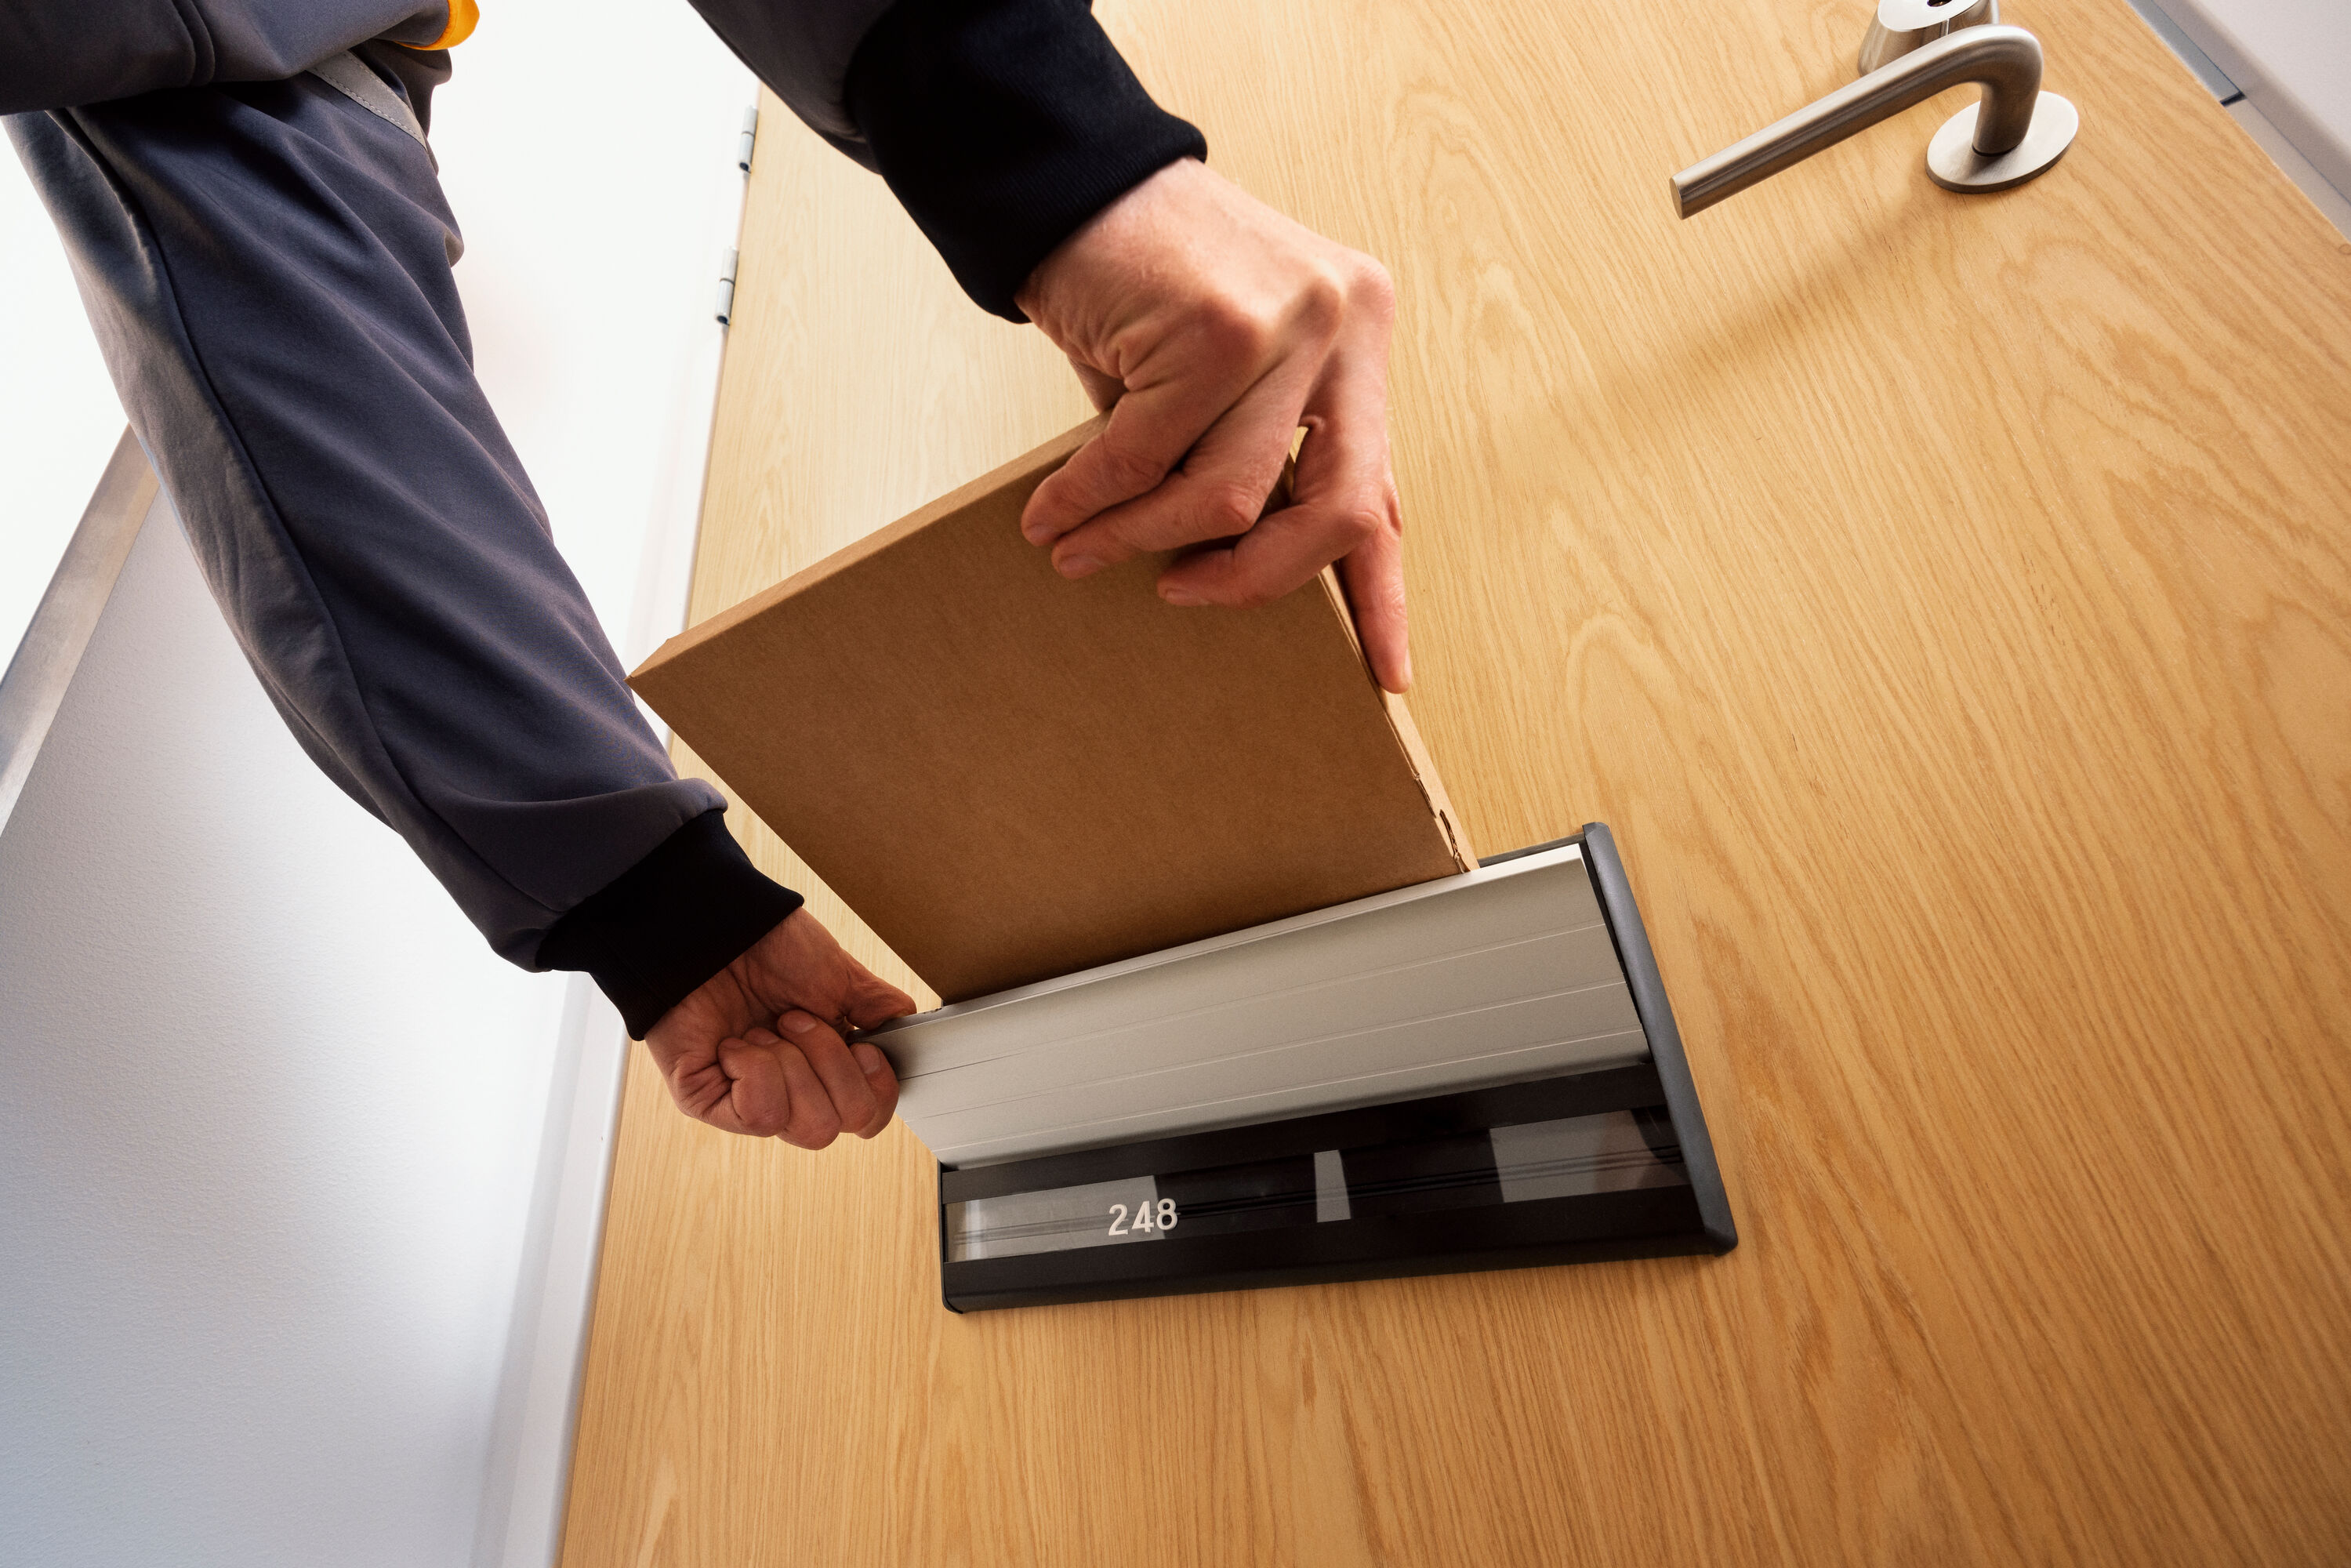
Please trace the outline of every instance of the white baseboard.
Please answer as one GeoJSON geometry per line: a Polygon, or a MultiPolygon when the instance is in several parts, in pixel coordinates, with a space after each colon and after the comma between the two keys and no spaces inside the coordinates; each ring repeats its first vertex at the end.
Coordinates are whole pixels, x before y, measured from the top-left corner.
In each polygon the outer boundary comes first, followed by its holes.
{"type": "Polygon", "coordinates": [[[549,1094],[541,1155],[498,1399],[473,1560],[474,1568],[551,1568],[558,1561],[629,1039],[618,1013],[585,976],[569,976],[549,1094]]]}

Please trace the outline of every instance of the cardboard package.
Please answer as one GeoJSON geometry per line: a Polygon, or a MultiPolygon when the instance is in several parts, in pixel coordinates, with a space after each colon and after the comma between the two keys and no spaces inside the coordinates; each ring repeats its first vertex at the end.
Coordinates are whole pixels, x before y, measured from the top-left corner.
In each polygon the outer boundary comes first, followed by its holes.
{"type": "Polygon", "coordinates": [[[1146,557],[1070,583],[1019,532],[1019,513],[1038,485],[1102,426],[1097,419],[671,640],[631,677],[633,687],[910,967],[952,1001],[1469,869],[1476,863],[1402,702],[1376,688],[1332,573],[1260,610],[1171,609],[1154,591],[1168,556],[1146,557]]]}

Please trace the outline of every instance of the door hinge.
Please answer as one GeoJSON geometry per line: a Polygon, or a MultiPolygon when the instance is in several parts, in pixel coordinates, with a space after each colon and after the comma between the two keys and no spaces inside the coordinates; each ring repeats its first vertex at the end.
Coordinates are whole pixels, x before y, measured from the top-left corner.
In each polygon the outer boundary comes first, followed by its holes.
{"type": "Polygon", "coordinates": [[[737,248],[729,247],[722,252],[719,281],[717,287],[716,319],[722,326],[729,324],[732,311],[739,252],[737,248]]]}
{"type": "Polygon", "coordinates": [[[746,109],[737,143],[737,161],[739,169],[747,174],[752,167],[759,114],[758,107],[756,102],[746,109]]]}

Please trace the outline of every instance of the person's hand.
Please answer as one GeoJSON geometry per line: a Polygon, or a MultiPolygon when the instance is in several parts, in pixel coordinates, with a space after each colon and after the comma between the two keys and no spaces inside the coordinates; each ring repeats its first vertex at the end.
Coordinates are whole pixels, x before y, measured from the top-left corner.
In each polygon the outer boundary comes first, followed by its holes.
{"type": "Polygon", "coordinates": [[[870,1139],[889,1124],[898,1099],[898,1082],[884,1055],[872,1043],[845,1044],[843,1033],[914,1011],[914,999],[852,958],[813,916],[802,908],[790,915],[716,975],[670,1009],[647,1032],[646,1042],[680,1110],[726,1132],[778,1138],[803,1148],[822,1149],[844,1130],[870,1139]]]}
{"type": "Polygon", "coordinates": [[[1113,410],[1108,426],[1039,486],[1023,513],[1024,536],[1052,547],[1055,569],[1075,580],[1142,553],[1209,545],[1182,558],[1159,578],[1159,594],[1169,604],[1257,605],[1290,592],[1335,560],[1375,678],[1398,694],[1410,684],[1399,508],[1385,435],[1387,364],[1395,291],[1375,260],[1317,235],[1187,158],[1165,168],[1103,210],[1039,264],[1016,302],[1071,361],[1098,408],[1113,410]],[[1301,425],[1307,429],[1290,505],[1259,518],[1301,425]]]}

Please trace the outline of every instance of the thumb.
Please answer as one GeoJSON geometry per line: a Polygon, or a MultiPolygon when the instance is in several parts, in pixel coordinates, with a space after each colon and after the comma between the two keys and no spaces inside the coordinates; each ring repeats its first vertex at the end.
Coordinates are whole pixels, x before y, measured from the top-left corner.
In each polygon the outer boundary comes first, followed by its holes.
{"type": "Polygon", "coordinates": [[[1098,413],[1106,413],[1119,401],[1125,390],[1123,383],[1115,376],[1071,355],[1070,362],[1089,399],[1098,413]]]}
{"type": "Polygon", "coordinates": [[[895,1018],[905,1016],[917,1010],[913,997],[860,966],[855,966],[844,1014],[851,1025],[866,1030],[895,1018]]]}

